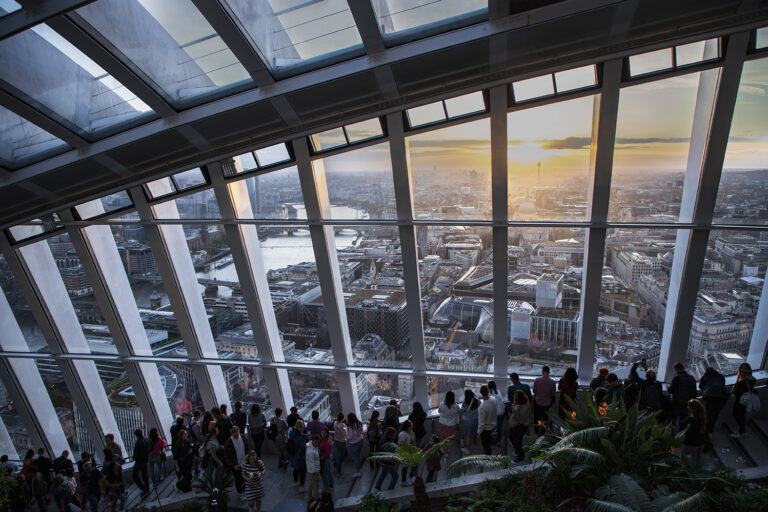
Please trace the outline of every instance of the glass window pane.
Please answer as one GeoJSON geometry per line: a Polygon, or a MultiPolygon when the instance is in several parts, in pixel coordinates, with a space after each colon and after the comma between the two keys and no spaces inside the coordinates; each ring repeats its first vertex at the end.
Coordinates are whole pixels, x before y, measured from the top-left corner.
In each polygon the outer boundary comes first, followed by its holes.
{"type": "Polygon", "coordinates": [[[669,229],[609,229],[607,235],[604,268],[602,278],[598,324],[595,371],[604,366],[618,374],[621,379],[627,378],[631,364],[645,358],[649,369],[657,370],[669,288],[669,281],[676,240],[677,231],[669,229]]]}
{"type": "Polygon", "coordinates": [[[302,418],[310,418],[312,410],[318,410],[321,420],[327,422],[333,422],[338,412],[343,411],[342,407],[335,373],[297,370],[288,370],[289,379],[294,402],[297,407],[302,418]]]}
{"type": "Polygon", "coordinates": [[[516,82],[512,84],[514,92],[515,101],[518,102],[554,94],[554,87],[552,79],[552,75],[545,75],[516,82]]]}
{"type": "MultiPolygon", "coordinates": [[[[248,192],[250,208],[248,213],[238,212],[239,218],[296,220],[305,217],[305,211],[303,207],[303,201],[297,167],[293,166],[288,168],[269,172],[246,178],[246,187],[248,192]],[[300,212],[304,217],[299,217],[300,212]]],[[[234,190],[239,190],[238,186],[233,184],[230,188],[230,194],[234,190]]],[[[237,198],[239,203],[242,198],[237,198]]]]}
{"type": "Polygon", "coordinates": [[[432,370],[474,371],[483,372],[492,371],[493,359],[493,308],[492,293],[474,289],[465,294],[452,291],[465,274],[481,272],[491,267],[491,229],[486,227],[432,226],[418,226],[416,234],[420,258],[420,284],[422,292],[422,308],[425,314],[424,332],[427,367],[432,370]]]}
{"type": "Polygon", "coordinates": [[[410,126],[415,127],[444,120],[445,120],[446,116],[442,101],[412,108],[407,110],[407,114],[410,126]]]}
{"type": "Polygon", "coordinates": [[[206,180],[200,168],[196,168],[176,174],[173,176],[179,191],[206,184],[206,180]]]}
{"type": "Polygon", "coordinates": [[[347,3],[343,0],[325,0],[321,2],[292,0],[226,0],[228,4],[240,23],[256,45],[269,68],[274,71],[286,71],[311,61],[320,61],[353,54],[362,47],[361,39],[347,3]]]}
{"type": "Polygon", "coordinates": [[[348,125],[344,127],[350,143],[353,143],[376,137],[382,136],[383,135],[379,118],[371,119],[348,125]]]}
{"type": "Polygon", "coordinates": [[[627,222],[654,221],[659,222],[677,222],[679,217],[683,180],[687,162],[696,99],[698,91],[699,72],[687,75],[621,89],[620,96],[609,213],[609,220],[627,222]]]}
{"type": "Polygon", "coordinates": [[[255,158],[253,153],[249,152],[234,157],[237,174],[253,170],[259,168],[255,158]]]}
{"type": "Polygon", "coordinates": [[[234,404],[237,400],[243,403],[243,412],[249,413],[252,405],[258,404],[266,418],[268,422],[274,414],[273,408],[263,376],[263,372],[260,367],[235,365],[222,365],[222,369],[227,386],[231,403],[234,404]]]}
{"type": "Polygon", "coordinates": [[[756,30],[756,49],[760,49],[768,47],[768,27],[764,27],[756,30]]]}
{"type": "Polygon", "coordinates": [[[18,242],[32,238],[40,234],[44,233],[44,229],[40,220],[36,219],[25,224],[10,227],[9,230],[15,241],[18,242]]]}
{"type": "Polygon", "coordinates": [[[312,144],[315,151],[320,151],[346,145],[347,141],[345,136],[344,131],[341,127],[314,134],[311,137],[312,144]]]}
{"type": "Polygon", "coordinates": [[[0,6],[0,17],[1,17],[21,9],[21,5],[16,2],[17,1],[11,0],[4,0],[0,6]]]}
{"type": "Polygon", "coordinates": [[[260,166],[263,167],[287,161],[291,159],[286,146],[283,142],[275,145],[260,149],[259,149],[254,152],[260,166]]]}
{"type": "MultiPolygon", "coordinates": [[[[212,189],[207,189],[196,193],[170,200],[166,203],[162,203],[153,207],[157,219],[169,218],[192,219],[218,219],[221,217],[214,193],[212,189]],[[170,203],[175,203],[178,213],[178,217],[174,217],[174,209],[170,209],[163,207],[170,203]]],[[[201,232],[206,231],[201,226],[201,232]]]]}
{"type": "Polygon", "coordinates": [[[718,57],[717,52],[710,51],[709,53],[715,53],[712,55],[708,55],[705,51],[707,43],[714,46],[717,42],[716,38],[715,40],[704,41],[700,41],[684,45],[677,46],[675,49],[676,55],[676,62],[677,66],[682,66],[699,62],[718,57]]]}
{"type": "Polygon", "coordinates": [[[25,67],[26,73],[6,73],[4,79],[29,103],[51,112],[53,116],[67,126],[82,134],[95,135],[117,126],[135,125],[140,119],[153,114],[152,110],[131,92],[66,40],[46,25],[42,24],[3,40],[0,44],[0,69],[16,69],[20,62],[32,62],[37,64],[25,67]]]}
{"type": "Polygon", "coordinates": [[[594,65],[590,65],[554,73],[555,82],[558,93],[594,86],[597,84],[596,75],[596,70],[594,65]]]}
{"type": "Polygon", "coordinates": [[[485,111],[486,109],[483,93],[480,91],[445,100],[445,107],[449,118],[452,118],[479,112],[485,111]]]}
{"type": "Polygon", "coordinates": [[[488,118],[407,137],[407,141],[413,181],[414,216],[419,219],[433,219],[452,220],[473,219],[491,219],[490,123],[488,118]]]}
{"type": "Polygon", "coordinates": [[[586,216],[587,191],[589,186],[591,137],[592,131],[593,97],[586,97],[509,113],[508,117],[509,219],[517,221],[552,220],[584,220],[586,216]]]}
{"type": "Polygon", "coordinates": [[[69,445],[71,454],[78,454],[82,451],[87,450],[93,452],[92,445],[77,408],[65,382],[60,367],[54,359],[34,359],[56,412],[69,445]]]}
{"type": "Polygon", "coordinates": [[[5,295],[6,299],[23,334],[30,352],[48,352],[48,345],[43,335],[19,286],[4,257],[0,254],[0,287],[5,295]]]}
{"type": "Polygon", "coordinates": [[[17,168],[59,153],[69,149],[68,144],[5,108],[0,106],[0,149],[0,165],[7,168],[17,168]]]}
{"type": "MultiPolygon", "coordinates": [[[[174,362],[157,363],[158,370],[171,411],[174,416],[199,410],[204,411],[204,409],[199,389],[191,365],[182,361],[174,362]]],[[[187,353],[179,351],[181,353],[187,353]]]]}
{"type": "Polygon", "coordinates": [[[671,48],[659,50],[631,56],[629,58],[630,72],[631,76],[635,76],[671,68],[673,67],[671,48]]]}
{"type": "Polygon", "coordinates": [[[445,400],[446,392],[452,391],[458,404],[463,404],[466,389],[471,390],[476,397],[481,401],[480,389],[482,385],[487,385],[491,377],[489,374],[489,380],[468,379],[460,376],[428,376],[429,409],[435,409],[445,400]]]}
{"type": "Polygon", "coordinates": [[[153,199],[168,195],[176,192],[176,189],[171,180],[170,177],[165,177],[146,183],[146,187],[150,194],[153,199]]]}
{"type": "Polygon", "coordinates": [[[325,170],[327,186],[331,208],[331,219],[377,219],[396,219],[393,178],[392,174],[389,147],[388,142],[325,158],[320,161],[325,170]]]}
{"type": "MultiPolygon", "coordinates": [[[[379,418],[383,420],[387,408],[391,399],[397,399],[400,406],[402,414],[409,414],[412,410],[414,396],[413,375],[389,375],[374,373],[355,373],[361,416],[361,421],[367,422],[374,410],[379,411],[379,418]]],[[[427,404],[421,404],[426,409],[427,404]]]]}
{"type": "MultiPolygon", "coordinates": [[[[143,413],[140,408],[132,386],[129,381],[123,365],[118,361],[96,361],[96,367],[103,384],[121,436],[124,442],[123,451],[123,457],[132,457],[134,445],[134,431],[139,428],[146,433],[150,430],[144,421],[143,413]]],[[[82,441],[90,452],[94,446],[90,439],[82,441]]],[[[79,424],[77,428],[82,428],[79,424]]]]}
{"type": "Polygon", "coordinates": [[[764,281],[767,255],[764,233],[714,230],[710,232],[704,268],[700,281],[688,348],[688,372],[698,378],[707,367],[711,366],[725,375],[735,375],[740,363],[745,362],[753,332],[764,281]]]}
{"type": "Polygon", "coordinates": [[[98,37],[106,38],[134,66],[142,73],[148,76],[174,106],[186,105],[200,98],[213,95],[251,81],[249,75],[219,36],[195,7],[190,0],[165,0],[161,2],[137,0],[100,0],[79,8],[76,12],[99,33],[98,37]],[[136,34],[141,34],[143,44],[136,44],[136,34]]]}
{"type": "Polygon", "coordinates": [[[768,104],[765,92],[768,88],[768,59],[761,59],[744,63],[741,80],[719,187],[713,222],[732,224],[768,224],[768,206],[766,202],[766,192],[768,184],[768,104]]]}
{"type": "Polygon", "coordinates": [[[430,33],[436,30],[441,31],[468,23],[471,23],[483,16],[487,16],[488,0],[386,0],[373,2],[380,28],[385,36],[413,29],[421,29],[430,33]]]}
{"type": "MultiPolygon", "coordinates": [[[[126,191],[121,191],[99,198],[103,208],[103,215],[113,211],[128,207],[133,206],[131,199],[126,191]]],[[[86,213],[92,210],[92,208],[87,208],[85,204],[75,207],[80,217],[84,220],[98,216],[100,214],[94,213],[92,214],[86,213]]]]}
{"type": "Polygon", "coordinates": [[[7,390],[2,381],[0,381],[0,419],[5,427],[12,442],[16,452],[7,454],[10,460],[23,460],[28,449],[37,449],[38,447],[34,446],[29,430],[22,420],[14,402],[7,390]]]}

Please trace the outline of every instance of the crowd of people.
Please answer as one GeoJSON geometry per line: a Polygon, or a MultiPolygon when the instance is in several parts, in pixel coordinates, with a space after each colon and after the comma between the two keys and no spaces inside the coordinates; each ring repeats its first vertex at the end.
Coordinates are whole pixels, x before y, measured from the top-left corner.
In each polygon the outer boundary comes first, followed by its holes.
{"type": "MultiPolygon", "coordinates": [[[[359,477],[366,462],[363,447],[366,440],[368,454],[395,452],[400,445],[411,444],[424,451],[449,438],[463,455],[479,451],[491,455],[494,445],[509,439],[517,462],[526,460],[523,437],[530,432],[540,436],[547,428],[550,415],[569,418],[580,395],[576,369],[568,368],[557,382],[550,377],[550,370],[546,365],[531,386],[520,381],[518,374],[511,373],[505,398],[494,380],[480,387],[478,396],[470,389],[465,389],[462,403],[458,403],[454,391],[447,391],[437,410],[437,429],[430,433],[426,426],[429,415],[420,402],[415,402],[407,419],[394,398],[383,412],[373,411],[365,425],[354,413],[339,413],[332,423],[323,422],[315,409],[305,421],[294,406],[286,417],[279,407],[268,421],[257,403],[246,414],[240,401],[234,404],[235,411],[229,415],[225,404],[205,412],[198,410],[188,417],[179,416],[170,430],[170,445],[176,476],[176,488],[181,492],[191,491],[193,479],[202,472],[212,476],[225,471],[232,474],[235,488],[252,512],[260,512],[265,490],[262,481],[266,469],[261,453],[266,439],[275,443],[278,470],[291,468],[294,485],[307,498],[309,509],[318,512],[333,510],[333,484],[343,477],[345,459],[352,460],[353,477],[359,477]]],[[[599,407],[622,402],[627,406],[658,413],[659,421],[671,423],[686,431],[683,452],[698,457],[711,445],[710,436],[730,394],[734,395],[733,416],[739,426],[734,438],[746,434],[747,393],[756,395],[754,378],[749,364],[740,364],[735,386],[729,394],[724,375],[708,367],[698,384],[681,363],[674,364],[675,375],[665,392],[654,371],[640,361],[631,366],[628,377],[624,381],[604,367],[590,383],[591,398],[599,407]]],[[[43,449],[29,450],[17,471],[4,455],[2,467],[13,473],[19,483],[12,495],[11,510],[22,512],[35,504],[44,512],[52,498],[61,512],[84,509],[113,511],[124,507],[126,494],[123,479],[123,450],[108,433],[101,466],[87,450],[74,465],[67,450],[52,461],[43,449]]],[[[162,482],[168,444],[153,427],[145,437],[141,429],[135,431],[132,479],[145,495],[162,482]]],[[[374,488],[380,491],[388,477],[390,490],[399,482],[410,486],[418,468],[398,468],[393,463],[382,462],[376,467],[370,459],[370,468],[379,472],[374,477],[374,488]]],[[[441,451],[426,460],[427,481],[433,481],[443,465],[441,451]]]]}

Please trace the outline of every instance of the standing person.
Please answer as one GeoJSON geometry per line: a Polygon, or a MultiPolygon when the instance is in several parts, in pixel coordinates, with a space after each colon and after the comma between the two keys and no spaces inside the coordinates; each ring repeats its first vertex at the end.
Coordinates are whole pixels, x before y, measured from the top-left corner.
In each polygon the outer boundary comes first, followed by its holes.
{"type": "Polygon", "coordinates": [[[244,483],[241,472],[241,467],[245,462],[246,455],[250,450],[247,438],[241,435],[239,427],[235,425],[231,427],[231,435],[225,444],[223,454],[225,467],[232,472],[234,479],[237,492],[242,494],[244,483]]]}
{"type": "MultiPolygon", "coordinates": [[[[70,453],[68,450],[64,450],[60,456],[53,460],[53,469],[55,473],[63,473],[70,469],[74,469],[73,464],[69,457],[70,453]]],[[[81,452],[81,457],[83,453],[88,453],[89,458],[93,458],[93,455],[87,452],[81,452]]],[[[77,470],[80,471],[80,468],[77,470]]]]}
{"type": "Polygon", "coordinates": [[[105,448],[110,449],[116,459],[123,461],[124,457],[122,447],[116,442],[114,438],[114,434],[108,433],[105,437],[105,448]]]}
{"type": "Polygon", "coordinates": [[[241,435],[244,435],[246,431],[247,418],[247,414],[241,410],[243,406],[242,402],[238,400],[234,405],[235,410],[230,416],[230,420],[232,424],[238,426],[241,435]]]}
{"type": "Polygon", "coordinates": [[[605,380],[609,373],[610,373],[609,369],[605,367],[601,367],[598,372],[598,375],[591,380],[590,384],[590,388],[594,391],[601,387],[605,387],[605,380]]]}
{"type": "Polygon", "coordinates": [[[699,389],[702,390],[702,399],[706,408],[707,428],[707,433],[712,433],[720,413],[727,401],[728,395],[725,385],[725,377],[712,367],[708,367],[702,376],[699,383],[699,389]]]}
{"type": "Polygon", "coordinates": [[[298,419],[290,433],[288,443],[293,445],[293,452],[290,457],[291,464],[293,468],[293,474],[294,486],[299,486],[303,492],[306,476],[306,449],[307,439],[305,433],[305,425],[302,419],[298,419]]]}
{"type": "Polygon", "coordinates": [[[382,429],[390,428],[394,428],[396,433],[400,426],[400,422],[399,419],[402,415],[399,405],[396,399],[391,399],[388,406],[385,411],[382,429]]]}
{"type": "Polygon", "coordinates": [[[109,472],[106,473],[104,482],[105,490],[110,502],[110,510],[114,511],[118,509],[123,510],[125,505],[126,496],[122,473],[122,465],[118,463],[113,463],[109,472]]]}
{"type": "Polygon", "coordinates": [[[427,415],[423,408],[422,404],[419,402],[414,402],[411,414],[409,415],[409,419],[413,425],[413,430],[417,439],[415,443],[418,447],[422,445],[426,434],[425,423],[427,415]]]}
{"type": "MultiPolygon", "coordinates": [[[[388,475],[391,475],[391,480],[389,490],[393,490],[397,482],[397,470],[395,464],[380,462],[381,472],[375,486],[376,491],[381,491],[382,484],[388,475]]],[[[383,434],[378,447],[378,452],[386,452],[395,453],[397,448],[396,440],[397,438],[397,433],[394,428],[388,427],[383,434]]]]}
{"type": "MultiPolygon", "coordinates": [[[[366,435],[369,447],[369,455],[375,452],[381,437],[382,429],[381,427],[382,423],[379,417],[379,413],[377,410],[373,410],[368,421],[366,435]]],[[[372,470],[374,467],[374,463],[370,459],[369,464],[372,470]]]]}
{"type": "Polygon", "coordinates": [[[326,491],[333,489],[332,458],[333,441],[332,440],[328,428],[322,428],[320,435],[319,449],[321,458],[320,465],[321,463],[321,476],[323,483],[323,489],[326,491]]]}
{"type": "Polygon", "coordinates": [[[438,423],[438,436],[442,439],[454,439],[455,441],[458,432],[460,416],[460,408],[456,401],[454,392],[450,390],[446,392],[445,399],[438,407],[439,418],[438,423]]]}
{"type": "MultiPolygon", "coordinates": [[[[441,458],[444,454],[439,450],[428,458],[425,465],[428,472],[426,480],[427,483],[434,481],[437,473],[441,470],[441,458]]],[[[430,439],[429,443],[421,451],[425,452],[440,441],[439,437],[435,434],[433,434],[430,439]]]]}
{"type": "Polygon", "coordinates": [[[286,417],[286,422],[289,428],[294,428],[297,420],[301,418],[299,414],[298,413],[298,409],[295,405],[290,408],[290,414],[286,417]]]}
{"type": "Polygon", "coordinates": [[[497,420],[495,432],[498,444],[501,444],[503,437],[503,425],[505,413],[505,406],[502,395],[497,388],[495,381],[489,381],[488,384],[489,391],[491,398],[495,401],[497,414],[497,420]]]}
{"type": "Polygon", "coordinates": [[[460,410],[463,416],[464,446],[461,451],[464,455],[468,455],[477,433],[478,429],[478,410],[480,403],[471,389],[465,389],[464,396],[464,400],[460,410]]]}
{"type": "Polygon", "coordinates": [[[360,470],[364,462],[362,458],[363,432],[363,425],[356,416],[354,412],[348,414],[347,419],[347,444],[348,450],[352,457],[354,464],[355,471],[352,476],[357,477],[361,476],[360,470]]]}
{"type": "Polygon", "coordinates": [[[645,379],[641,382],[640,389],[639,404],[638,406],[640,410],[647,410],[653,412],[661,410],[664,401],[664,397],[661,383],[656,380],[656,372],[653,370],[647,370],[645,379]]]}
{"type": "Polygon", "coordinates": [[[179,415],[176,419],[173,425],[170,427],[171,441],[170,443],[172,448],[174,446],[178,437],[180,431],[187,429],[184,424],[184,420],[183,416],[179,415]]]}
{"type": "Polygon", "coordinates": [[[536,429],[539,435],[543,433],[543,429],[539,425],[547,420],[547,412],[554,403],[556,394],[556,383],[549,377],[550,371],[549,366],[543,366],[541,371],[542,375],[534,380],[533,386],[534,404],[534,421],[537,425],[536,429]]]}
{"type": "Polygon", "coordinates": [[[480,389],[481,396],[483,401],[478,410],[478,430],[477,434],[480,439],[485,455],[491,455],[492,449],[492,432],[496,427],[496,407],[495,402],[490,396],[488,387],[484,384],[480,389]]]}
{"type": "Polygon", "coordinates": [[[149,440],[152,447],[150,451],[148,460],[149,464],[149,475],[155,487],[159,484],[164,476],[164,470],[163,463],[165,458],[164,455],[164,451],[167,444],[159,434],[156,428],[151,428],[149,434],[149,440]]]}
{"type": "Polygon", "coordinates": [[[311,419],[306,425],[308,433],[311,436],[319,435],[322,429],[325,428],[325,423],[319,419],[319,411],[314,409],[311,413],[311,419]]]}
{"type": "Polygon", "coordinates": [[[282,417],[283,409],[278,407],[274,410],[274,415],[270,420],[270,429],[274,424],[275,437],[274,441],[278,452],[278,468],[286,468],[288,465],[288,460],[285,454],[286,450],[288,426],[282,417]]]}
{"type": "Polygon", "coordinates": [[[84,509],[86,504],[90,506],[92,512],[98,512],[98,505],[101,498],[101,483],[102,476],[99,470],[89,463],[83,465],[84,470],[80,474],[80,485],[84,492],[84,500],[81,500],[84,509]]]}
{"type": "Polygon", "coordinates": [[[340,477],[343,462],[347,455],[347,428],[344,422],[344,414],[339,412],[333,426],[334,439],[333,448],[333,456],[336,478],[340,477]]]}
{"type": "Polygon", "coordinates": [[[533,421],[533,411],[528,397],[522,389],[516,389],[514,398],[510,408],[509,423],[510,427],[509,436],[515,452],[515,462],[520,462],[524,460],[525,455],[523,447],[523,439],[533,421]]]}
{"type": "Polygon", "coordinates": [[[148,440],[144,437],[141,429],[136,429],[134,433],[136,439],[133,452],[134,464],[132,472],[132,479],[142,491],[143,494],[148,494],[150,491],[148,473],[147,469],[149,454],[151,447],[148,440]]]}
{"type": "Polygon", "coordinates": [[[733,403],[733,415],[738,425],[739,429],[738,433],[731,434],[732,437],[737,438],[746,435],[746,406],[741,404],[741,397],[746,393],[752,393],[756,394],[754,387],[756,383],[756,379],[752,375],[752,371],[751,366],[747,363],[741,363],[738,368],[737,381],[733,389],[734,400],[733,403]]]}
{"type": "Polygon", "coordinates": [[[570,418],[570,414],[574,409],[565,397],[568,397],[575,403],[577,399],[578,387],[578,375],[576,371],[573,367],[568,367],[563,376],[558,383],[558,390],[560,391],[559,408],[558,413],[561,418],[570,418]]]}
{"type": "Polygon", "coordinates": [[[253,449],[247,454],[246,461],[241,467],[241,474],[245,484],[245,498],[248,504],[249,512],[261,512],[261,500],[265,493],[263,487],[262,480],[265,470],[264,464],[253,449]]]}
{"type": "Polygon", "coordinates": [[[514,402],[514,394],[517,389],[521,390],[528,396],[529,402],[532,401],[533,397],[530,386],[527,384],[520,382],[519,375],[513,372],[509,374],[512,383],[507,389],[507,397],[510,404],[514,402]]]}
{"type": "Polygon", "coordinates": [[[681,428],[687,428],[684,439],[682,454],[695,456],[695,464],[698,467],[703,449],[708,437],[707,428],[707,421],[705,409],[702,403],[696,399],[692,399],[687,403],[688,414],[687,418],[681,422],[681,428]]]}
{"type": "Polygon", "coordinates": [[[202,418],[201,423],[201,440],[207,436],[211,427],[215,425],[215,421],[213,415],[211,411],[205,411],[202,418]]]}
{"type": "Polygon", "coordinates": [[[266,427],[266,419],[258,404],[252,404],[247,420],[248,424],[248,430],[251,440],[251,444],[252,448],[256,453],[259,459],[261,459],[261,452],[265,437],[266,427]]]}
{"type": "MultiPolygon", "coordinates": [[[[412,444],[413,446],[415,439],[415,434],[413,431],[413,426],[410,420],[406,420],[401,425],[400,431],[397,437],[397,446],[412,444]]],[[[403,466],[401,471],[402,479],[402,485],[406,486],[410,484],[406,482],[406,476],[408,472],[408,468],[403,466]]],[[[414,478],[416,467],[412,467],[408,478],[414,478]]]]}
{"type": "Polygon", "coordinates": [[[191,484],[194,455],[194,448],[187,430],[182,430],[179,434],[176,444],[173,447],[173,458],[178,467],[179,479],[176,484],[177,489],[182,492],[188,492],[192,491],[191,484]]]}
{"type": "Polygon", "coordinates": [[[203,440],[202,448],[204,455],[202,465],[208,475],[214,475],[224,469],[224,464],[220,457],[221,451],[221,446],[218,441],[219,434],[218,430],[215,426],[210,428],[208,434],[203,440]]]}
{"type": "Polygon", "coordinates": [[[677,361],[673,367],[675,371],[675,376],[672,380],[669,386],[668,391],[672,399],[672,421],[677,419],[682,420],[688,416],[688,401],[697,397],[697,385],[694,377],[687,373],[683,364],[677,361]]]}
{"type": "Polygon", "coordinates": [[[606,378],[606,383],[608,391],[606,396],[606,400],[609,405],[614,403],[620,404],[624,399],[624,387],[623,385],[615,373],[611,372],[606,378]]]}
{"type": "Polygon", "coordinates": [[[52,484],[52,473],[53,463],[49,457],[47,457],[46,453],[44,448],[38,448],[38,455],[34,463],[38,471],[42,476],[46,483],[46,487],[50,487],[52,484]]]}
{"type": "Polygon", "coordinates": [[[320,473],[321,467],[319,445],[320,439],[318,435],[314,435],[306,445],[305,454],[306,471],[308,476],[307,495],[307,501],[309,502],[320,496],[320,473]]]}
{"type": "Polygon", "coordinates": [[[201,443],[203,437],[202,434],[202,421],[203,413],[198,409],[193,412],[193,417],[188,428],[189,441],[193,448],[192,470],[195,476],[199,473],[200,462],[200,458],[198,455],[198,449],[201,443]]]}
{"type": "Polygon", "coordinates": [[[219,432],[217,440],[220,446],[224,445],[230,435],[232,424],[226,412],[226,404],[222,404],[219,408],[213,408],[212,411],[218,432],[219,432]]]}

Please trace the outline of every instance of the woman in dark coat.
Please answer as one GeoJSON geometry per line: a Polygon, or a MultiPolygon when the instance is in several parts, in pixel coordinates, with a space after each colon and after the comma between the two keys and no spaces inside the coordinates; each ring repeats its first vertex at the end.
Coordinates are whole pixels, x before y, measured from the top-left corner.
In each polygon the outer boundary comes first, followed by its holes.
{"type": "Polygon", "coordinates": [[[560,392],[559,407],[558,412],[560,417],[564,419],[569,419],[573,410],[573,408],[565,397],[570,397],[573,402],[576,402],[578,389],[578,375],[576,371],[573,367],[568,367],[563,376],[558,383],[558,389],[560,392]]]}

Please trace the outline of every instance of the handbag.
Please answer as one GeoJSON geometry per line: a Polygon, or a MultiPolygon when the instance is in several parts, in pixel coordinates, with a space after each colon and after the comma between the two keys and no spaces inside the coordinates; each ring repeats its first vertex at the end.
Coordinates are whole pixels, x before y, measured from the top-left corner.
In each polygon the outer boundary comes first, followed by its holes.
{"type": "Polygon", "coordinates": [[[761,407],[761,403],[759,398],[757,394],[753,393],[748,381],[747,380],[747,385],[748,391],[742,394],[739,400],[740,404],[745,407],[747,412],[759,412],[761,407]]]}

